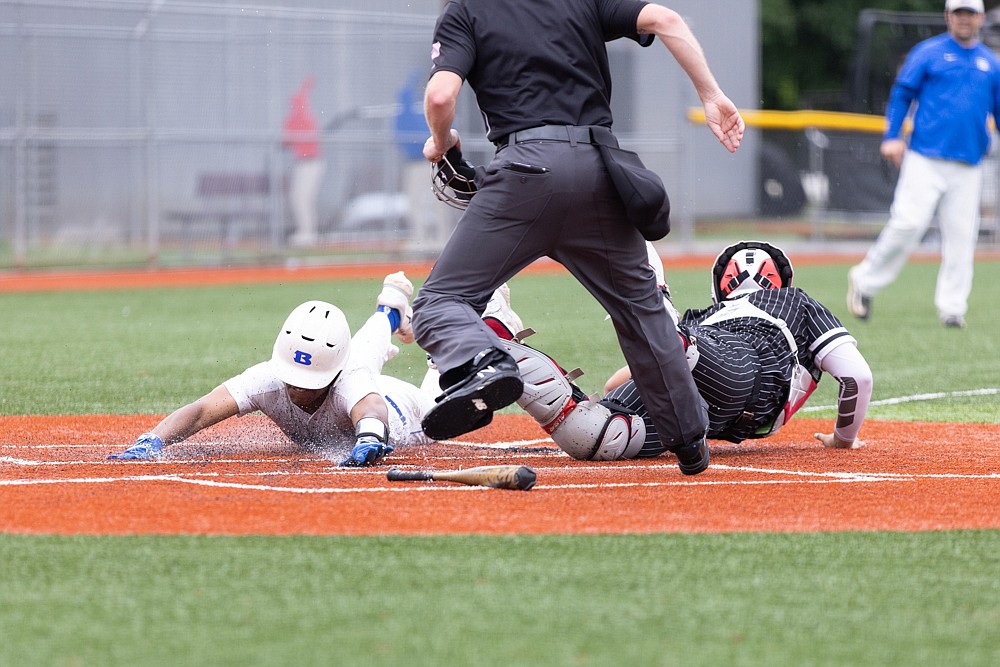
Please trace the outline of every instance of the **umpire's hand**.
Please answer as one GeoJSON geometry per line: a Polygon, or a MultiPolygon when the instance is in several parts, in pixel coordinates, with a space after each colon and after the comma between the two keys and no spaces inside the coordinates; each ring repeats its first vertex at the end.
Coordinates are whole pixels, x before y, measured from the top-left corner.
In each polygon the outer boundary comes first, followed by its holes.
{"type": "Polygon", "coordinates": [[[441,147],[437,144],[433,136],[429,137],[425,142],[423,150],[424,157],[430,162],[435,163],[439,162],[449,149],[456,148],[461,149],[461,141],[459,133],[453,128],[449,131],[448,146],[441,147]]]}

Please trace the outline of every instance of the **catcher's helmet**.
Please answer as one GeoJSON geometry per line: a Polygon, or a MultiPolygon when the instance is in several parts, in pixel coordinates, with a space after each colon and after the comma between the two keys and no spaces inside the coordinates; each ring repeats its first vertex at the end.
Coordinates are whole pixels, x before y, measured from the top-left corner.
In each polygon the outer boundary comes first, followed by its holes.
{"type": "Polygon", "coordinates": [[[465,209],[478,188],[475,182],[475,166],[463,158],[461,152],[457,147],[453,147],[436,163],[431,163],[431,179],[432,189],[437,199],[457,209],[465,209]]]}
{"type": "Polygon", "coordinates": [[[329,303],[313,300],[301,304],[290,313],[276,338],[270,363],[274,373],[282,382],[303,389],[319,389],[330,385],[345,367],[349,353],[351,333],[345,317],[341,310],[329,303]]]}
{"type": "Polygon", "coordinates": [[[794,272],[791,262],[781,249],[766,242],[754,241],[742,241],[723,250],[717,257],[712,269],[711,295],[713,303],[740,297],[761,289],[773,289],[792,286],[794,272]]]}

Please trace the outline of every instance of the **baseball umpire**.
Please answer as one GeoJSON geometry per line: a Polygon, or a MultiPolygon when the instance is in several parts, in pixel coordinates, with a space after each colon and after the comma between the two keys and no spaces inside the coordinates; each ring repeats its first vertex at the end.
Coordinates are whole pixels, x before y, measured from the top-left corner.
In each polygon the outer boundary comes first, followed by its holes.
{"type": "MultiPolygon", "coordinates": [[[[431,133],[423,153],[433,164],[461,143],[453,124],[459,92],[466,79],[474,91],[497,155],[485,168],[478,190],[415,300],[413,326],[417,341],[440,366],[442,395],[423,421],[424,433],[436,439],[453,437],[488,424],[494,412],[522,397],[523,382],[514,359],[479,317],[494,290],[539,257],[547,256],[563,264],[610,314],[625,358],[636,371],[634,379],[660,435],[662,448],[676,453],[682,473],[695,474],[707,469],[706,410],[687,368],[682,347],[664,307],[652,272],[645,262],[644,241],[609,172],[611,166],[602,155],[618,145],[611,131],[611,78],[605,43],[625,36],[647,47],[657,35],[691,80],[703,104],[709,128],[731,153],[739,147],[745,126],[739,112],[714,79],[698,41],[676,11],[640,0],[507,0],[503,2],[450,1],[437,21],[432,48],[432,70],[425,93],[425,113],[431,133]]],[[[661,183],[660,203],[667,204],[661,183]]]]}

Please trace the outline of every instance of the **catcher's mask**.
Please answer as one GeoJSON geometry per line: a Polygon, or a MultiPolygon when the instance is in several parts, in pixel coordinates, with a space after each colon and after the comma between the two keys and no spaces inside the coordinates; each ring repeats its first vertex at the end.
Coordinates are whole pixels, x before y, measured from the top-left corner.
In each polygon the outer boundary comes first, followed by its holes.
{"type": "Polygon", "coordinates": [[[437,199],[457,209],[465,209],[478,188],[475,182],[475,166],[463,158],[461,152],[457,147],[453,147],[436,163],[431,163],[431,179],[432,189],[437,199]]]}
{"type": "Polygon", "coordinates": [[[713,303],[744,296],[758,290],[788,287],[792,285],[794,272],[791,262],[781,249],[766,242],[754,241],[742,241],[723,250],[717,257],[712,269],[711,295],[713,303]]]}
{"type": "Polygon", "coordinates": [[[320,389],[331,384],[345,367],[349,354],[351,334],[346,318],[341,310],[327,302],[312,300],[299,305],[288,316],[275,341],[270,365],[276,376],[284,383],[303,389],[320,389]]]}

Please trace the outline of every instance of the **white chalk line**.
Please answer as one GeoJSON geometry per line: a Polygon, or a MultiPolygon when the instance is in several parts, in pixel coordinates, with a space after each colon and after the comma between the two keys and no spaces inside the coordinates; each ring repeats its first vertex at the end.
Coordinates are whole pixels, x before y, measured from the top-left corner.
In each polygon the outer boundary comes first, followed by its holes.
{"type": "MultiPolygon", "coordinates": [[[[189,484],[220,488],[299,494],[324,494],[482,490],[487,488],[445,484],[408,485],[399,487],[355,488],[323,487],[305,488],[220,481],[222,477],[272,476],[280,474],[289,478],[322,475],[382,475],[385,469],[357,470],[339,470],[335,468],[321,471],[270,471],[249,473],[227,472],[196,472],[177,474],[51,479],[22,479],[0,480],[0,486],[28,486],[32,485],[137,482],[163,482],[189,484]]],[[[894,482],[913,482],[923,479],[1000,479],[1000,474],[905,473],[857,472],[824,472],[759,468],[751,466],[730,466],[716,463],[712,469],[718,471],[732,471],[779,476],[791,476],[798,479],[720,480],[711,479],[691,480],[671,480],[643,482],[598,482],[579,484],[538,484],[535,489],[560,490],[694,486],[741,486],[894,482]]],[[[611,473],[629,470],[675,470],[673,464],[558,467],[536,468],[536,472],[581,473],[611,473]]],[[[10,457],[0,457],[0,461],[30,466],[44,462],[15,460],[10,457]]],[[[128,465],[155,462],[129,462],[128,465]]]]}
{"type": "MultiPolygon", "coordinates": [[[[47,484],[101,484],[123,482],[166,482],[245,490],[279,492],[297,494],[334,494],[357,493],[396,493],[400,492],[444,490],[445,486],[440,488],[427,486],[363,488],[308,488],[275,486],[216,481],[201,479],[192,479],[177,475],[141,475],[115,478],[79,478],[36,480],[19,479],[9,480],[0,480],[0,486],[25,486],[47,484]]],[[[447,488],[447,490],[484,490],[488,487],[457,486],[447,488]]]]}
{"type": "MultiPolygon", "coordinates": [[[[555,443],[549,438],[534,439],[514,441],[499,443],[480,443],[464,441],[450,440],[440,441],[439,444],[456,445],[473,448],[500,450],[512,450],[525,447],[549,446],[555,448],[555,443]]],[[[35,450],[82,449],[106,448],[109,450],[118,451],[128,446],[120,444],[103,444],[55,443],[30,445],[7,443],[0,443],[0,449],[35,450]]],[[[197,441],[189,440],[184,443],[184,447],[224,448],[236,446],[232,441],[197,441]]],[[[284,446],[293,447],[286,443],[279,443],[284,446]]]]}
{"type": "Polygon", "coordinates": [[[555,446],[555,443],[549,438],[534,439],[513,441],[498,443],[481,443],[453,440],[448,440],[440,441],[440,444],[457,445],[475,448],[481,448],[503,450],[515,449],[523,447],[529,447],[543,445],[548,445],[555,446]]]}
{"type": "MultiPolygon", "coordinates": [[[[1000,388],[982,388],[973,390],[950,392],[940,392],[920,394],[870,401],[869,406],[897,405],[910,402],[934,400],[945,398],[992,395],[1000,394],[1000,388]]],[[[812,412],[837,409],[838,405],[827,405],[825,406],[805,406],[799,409],[798,413],[812,412]]]]}
{"type": "MultiPolygon", "coordinates": [[[[398,493],[402,492],[459,491],[486,490],[490,487],[459,485],[445,485],[438,481],[430,484],[394,487],[332,488],[325,487],[313,488],[287,487],[224,482],[165,475],[161,476],[139,476],[120,478],[83,478],[56,480],[0,480],[0,486],[27,486],[49,484],[96,484],[122,482],[171,482],[220,488],[300,494],[398,493]]],[[[654,487],[755,485],[857,483],[900,481],[884,479],[838,479],[834,480],[767,480],[732,482],[714,481],[634,482],[547,485],[537,484],[534,490],[565,490],[654,487]]]]}
{"type": "MultiPolygon", "coordinates": [[[[61,466],[84,465],[92,466],[97,465],[117,466],[128,465],[145,465],[168,464],[188,465],[225,464],[239,464],[256,465],[273,463],[285,466],[289,465],[313,463],[335,465],[335,462],[329,459],[313,458],[288,459],[282,458],[258,459],[223,459],[207,458],[185,459],[164,458],[154,461],[122,461],[101,459],[97,460],[57,460],[39,461],[23,459],[7,456],[0,456],[0,463],[9,463],[27,466],[61,466]]],[[[264,474],[276,474],[272,472],[264,474]]]]}

